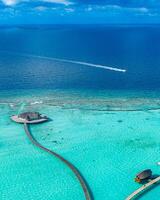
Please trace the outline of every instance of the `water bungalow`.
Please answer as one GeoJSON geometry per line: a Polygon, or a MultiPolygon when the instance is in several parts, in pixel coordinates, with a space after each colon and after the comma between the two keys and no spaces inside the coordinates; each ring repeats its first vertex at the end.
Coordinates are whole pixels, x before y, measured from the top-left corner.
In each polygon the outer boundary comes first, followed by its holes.
{"type": "Polygon", "coordinates": [[[152,171],[150,169],[146,169],[148,170],[145,170],[140,173],[136,176],[135,181],[139,183],[144,183],[146,184],[142,184],[142,186],[136,190],[125,199],[125,200],[129,200],[138,199],[139,196],[148,189],[151,189],[151,187],[160,182],[160,176],[157,176],[155,179],[152,175],[152,171]]]}
{"type": "Polygon", "coordinates": [[[147,169],[143,171],[136,175],[135,181],[139,183],[144,182],[142,181],[146,181],[152,177],[152,171],[149,169],[147,169]]]}
{"type": "Polygon", "coordinates": [[[31,124],[40,123],[48,121],[48,117],[44,116],[37,112],[24,112],[26,113],[22,113],[18,115],[15,115],[11,116],[11,118],[12,120],[18,123],[26,123],[31,124]]]}

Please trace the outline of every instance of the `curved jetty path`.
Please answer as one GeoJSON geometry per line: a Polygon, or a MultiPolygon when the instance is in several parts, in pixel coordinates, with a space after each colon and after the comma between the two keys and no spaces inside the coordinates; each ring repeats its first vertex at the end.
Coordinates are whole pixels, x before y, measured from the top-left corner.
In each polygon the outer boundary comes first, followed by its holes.
{"type": "Polygon", "coordinates": [[[149,183],[145,184],[141,187],[135,191],[129,196],[125,199],[128,200],[132,200],[138,197],[138,195],[139,195],[147,189],[148,189],[155,184],[157,184],[160,180],[160,176],[158,176],[158,177],[150,181],[149,183]]]}
{"type": "Polygon", "coordinates": [[[71,169],[76,176],[80,183],[84,193],[85,197],[86,200],[93,200],[89,191],[89,189],[85,181],[80,173],[71,163],[55,152],[45,147],[38,142],[32,135],[29,129],[29,125],[26,123],[24,123],[24,127],[26,134],[31,142],[32,142],[32,144],[36,146],[46,152],[49,153],[54,156],[58,158],[59,159],[71,169]]]}

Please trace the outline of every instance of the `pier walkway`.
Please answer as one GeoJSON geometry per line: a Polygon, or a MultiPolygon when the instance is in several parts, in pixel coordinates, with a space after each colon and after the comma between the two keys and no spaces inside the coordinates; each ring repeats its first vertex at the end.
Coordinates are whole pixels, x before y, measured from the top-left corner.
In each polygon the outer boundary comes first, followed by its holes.
{"type": "Polygon", "coordinates": [[[26,123],[24,123],[24,129],[26,133],[26,134],[33,145],[34,145],[46,152],[56,157],[60,160],[70,168],[77,178],[83,190],[85,196],[85,200],[93,200],[93,198],[92,198],[88,187],[85,181],[79,171],[68,161],[60,155],[53,151],[47,148],[42,145],[34,138],[29,129],[29,125],[26,123]]]}
{"type": "Polygon", "coordinates": [[[135,191],[129,196],[125,199],[127,200],[133,200],[134,199],[143,192],[145,191],[155,184],[159,183],[160,181],[160,176],[158,176],[158,177],[152,180],[146,184],[145,184],[141,187],[135,191]]]}

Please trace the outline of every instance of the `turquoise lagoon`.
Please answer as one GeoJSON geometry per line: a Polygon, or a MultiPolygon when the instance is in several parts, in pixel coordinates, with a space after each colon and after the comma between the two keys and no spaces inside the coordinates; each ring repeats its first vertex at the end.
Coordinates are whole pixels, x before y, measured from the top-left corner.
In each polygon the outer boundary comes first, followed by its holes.
{"type": "MultiPolygon", "coordinates": [[[[93,91],[73,90],[36,90],[18,91],[5,92],[1,92],[0,105],[1,118],[0,119],[1,128],[0,141],[0,188],[2,200],[26,200],[30,199],[37,200],[73,200],[83,200],[84,198],[82,190],[75,176],[65,165],[55,158],[43,152],[32,145],[25,134],[23,126],[15,123],[10,120],[10,115],[30,110],[38,111],[50,117],[53,121],[39,125],[32,126],[31,130],[36,139],[45,146],[55,151],[66,158],[78,168],[85,178],[93,194],[95,200],[123,200],[133,191],[140,186],[134,182],[135,173],[147,168],[151,168],[155,174],[160,174],[160,167],[156,164],[160,159],[160,144],[159,140],[160,128],[159,124],[160,112],[160,106],[159,93],[147,92],[140,93],[136,92],[110,91],[102,90],[98,92],[93,91]]],[[[156,200],[160,193],[158,186],[142,196],[141,199],[148,200],[156,200]]]]}

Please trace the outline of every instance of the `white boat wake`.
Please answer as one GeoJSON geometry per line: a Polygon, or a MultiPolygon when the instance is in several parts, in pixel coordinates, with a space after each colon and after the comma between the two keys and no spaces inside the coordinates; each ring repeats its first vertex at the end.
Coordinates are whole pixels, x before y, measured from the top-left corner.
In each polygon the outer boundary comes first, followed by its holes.
{"type": "Polygon", "coordinates": [[[67,61],[71,63],[78,64],[88,66],[93,67],[105,69],[113,71],[122,72],[126,72],[126,69],[123,69],[115,67],[111,67],[102,65],[89,63],[85,62],[75,61],[69,60],[67,61]]]}
{"type": "Polygon", "coordinates": [[[63,59],[51,57],[44,56],[40,56],[31,54],[28,54],[16,52],[4,51],[0,51],[3,52],[10,53],[22,56],[36,58],[51,60],[56,61],[69,63],[81,65],[93,67],[97,68],[101,68],[103,69],[119,72],[123,72],[124,74],[127,70],[125,69],[114,67],[107,66],[98,64],[96,64],[85,62],[73,60],[63,59]]]}

